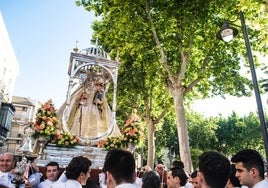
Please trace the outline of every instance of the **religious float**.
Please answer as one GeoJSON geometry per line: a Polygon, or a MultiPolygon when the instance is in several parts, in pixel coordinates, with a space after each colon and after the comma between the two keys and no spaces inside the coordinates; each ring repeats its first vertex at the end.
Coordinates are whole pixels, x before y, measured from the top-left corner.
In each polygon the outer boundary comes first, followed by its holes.
{"type": "MultiPolygon", "coordinates": [[[[19,185],[27,165],[32,166],[24,161],[29,161],[34,160],[41,170],[45,175],[45,165],[54,160],[59,163],[62,173],[73,157],[82,155],[89,158],[92,162],[91,179],[97,182],[108,150],[114,148],[124,148],[133,153],[137,144],[141,141],[141,136],[143,132],[139,118],[133,113],[119,129],[116,120],[116,97],[119,62],[112,60],[107,53],[97,46],[93,46],[78,52],[77,47],[70,55],[70,60],[68,70],[69,80],[66,99],[63,105],[57,110],[54,106],[52,99],[50,99],[42,105],[37,111],[35,121],[26,125],[24,131],[25,138],[24,143],[20,149],[22,156],[21,165],[17,166],[16,170],[18,174],[14,180],[15,184],[19,185]]],[[[137,158],[137,167],[142,167],[140,154],[137,158]]]]}
{"type": "MultiPolygon", "coordinates": [[[[141,136],[143,132],[139,119],[135,114],[132,114],[119,129],[116,120],[116,97],[119,62],[112,60],[107,53],[98,46],[92,46],[79,52],[76,47],[70,55],[70,60],[68,70],[69,80],[66,99],[63,105],[57,110],[54,106],[53,101],[50,99],[42,105],[37,111],[35,121],[26,126],[24,134],[28,135],[20,149],[24,156],[34,159],[39,167],[44,167],[51,161],[57,161],[63,169],[67,166],[73,157],[81,155],[88,157],[92,162],[92,169],[96,169],[100,170],[103,166],[105,157],[108,150],[114,148],[123,148],[127,149],[133,153],[137,144],[141,141],[141,136]]],[[[137,167],[142,166],[140,154],[137,158],[137,167]]]]}
{"type": "Polygon", "coordinates": [[[84,49],[79,52],[76,47],[70,55],[70,59],[68,71],[69,79],[66,100],[59,110],[55,109],[51,100],[48,101],[38,110],[35,122],[28,126],[27,129],[32,129],[25,134],[29,134],[20,150],[25,154],[32,155],[34,152],[37,156],[36,163],[41,166],[45,166],[49,161],[57,161],[62,167],[66,167],[71,159],[75,156],[80,155],[89,157],[92,161],[92,168],[102,168],[107,149],[103,148],[97,147],[98,143],[102,140],[108,137],[116,137],[121,135],[121,134],[116,122],[116,99],[117,81],[119,62],[112,60],[107,53],[98,46],[93,46],[88,48],[84,49]],[[34,137],[35,141],[33,152],[31,149],[31,141],[30,137],[34,137]]]}

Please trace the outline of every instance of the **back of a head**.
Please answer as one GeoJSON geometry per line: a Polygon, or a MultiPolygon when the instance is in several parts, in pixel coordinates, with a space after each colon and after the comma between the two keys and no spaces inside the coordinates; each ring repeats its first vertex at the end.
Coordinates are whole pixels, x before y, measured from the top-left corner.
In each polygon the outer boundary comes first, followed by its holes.
{"type": "Polygon", "coordinates": [[[154,171],[150,170],[152,171],[145,172],[142,177],[142,188],[160,188],[161,183],[159,175],[154,171]]]}
{"type": "Polygon", "coordinates": [[[117,185],[123,182],[130,183],[134,183],[135,165],[135,161],[134,157],[129,151],[121,149],[111,149],[107,154],[105,158],[104,167],[103,165],[103,170],[106,174],[107,171],[111,173],[117,185]]]}
{"type": "Polygon", "coordinates": [[[213,151],[203,152],[199,157],[199,170],[203,175],[207,185],[210,187],[224,188],[228,180],[230,171],[230,163],[227,157],[217,152],[213,151]]]}
{"type": "Polygon", "coordinates": [[[173,162],[173,167],[184,169],[184,163],[181,161],[176,160],[174,161],[173,162]]]}
{"type": "Polygon", "coordinates": [[[259,173],[261,178],[264,179],[264,164],[263,160],[261,156],[257,151],[250,149],[245,149],[236,153],[231,159],[231,161],[235,163],[242,162],[244,167],[249,171],[250,169],[254,167],[254,168],[258,169],[259,173]]]}
{"type": "Polygon", "coordinates": [[[90,162],[92,161],[87,158],[82,156],[77,156],[72,159],[66,168],[66,172],[65,172],[67,179],[71,179],[75,180],[79,177],[81,172],[85,173],[85,175],[88,171],[92,163],[90,162]]]}

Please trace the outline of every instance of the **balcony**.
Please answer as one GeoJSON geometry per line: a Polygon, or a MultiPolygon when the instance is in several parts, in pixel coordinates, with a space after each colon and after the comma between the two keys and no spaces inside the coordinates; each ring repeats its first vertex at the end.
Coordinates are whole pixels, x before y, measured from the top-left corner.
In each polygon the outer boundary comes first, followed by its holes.
{"type": "Polygon", "coordinates": [[[14,115],[15,110],[14,106],[10,103],[2,103],[2,105],[0,111],[0,136],[2,136],[6,138],[8,130],[9,131],[10,131],[11,125],[12,120],[14,115]]]}

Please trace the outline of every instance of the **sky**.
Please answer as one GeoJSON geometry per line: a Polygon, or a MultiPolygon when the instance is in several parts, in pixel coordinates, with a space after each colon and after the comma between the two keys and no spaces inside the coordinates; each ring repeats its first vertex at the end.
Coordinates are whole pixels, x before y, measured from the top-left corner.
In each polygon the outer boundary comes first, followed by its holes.
{"type": "Polygon", "coordinates": [[[13,95],[17,96],[28,97],[44,102],[51,98],[57,107],[65,101],[66,97],[68,82],[69,78],[67,72],[70,54],[78,41],[77,46],[80,50],[90,47],[90,41],[92,34],[91,23],[95,20],[94,16],[82,7],[77,7],[74,0],[7,0],[0,0],[0,9],[15,53],[20,66],[20,74],[17,78],[13,95]]]}
{"type": "MultiPolygon", "coordinates": [[[[44,102],[51,98],[55,104],[56,108],[59,108],[66,98],[69,77],[67,73],[70,55],[78,40],[77,47],[81,50],[90,47],[90,41],[92,34],[91,24],[96,19],[93,14],[87,11],[82,7],[77,7],[74,0],[0,0],[0,8],[12,45],[20,66],[20,74],[17,79],[13,95],[17,96],[26,97],[44,102]]],[[[241,115],[257,111],[255,96],[248,98],[242,98],[228,97],[225,100],[219,97],[205,100],[199,100],[192,106],[196,111],[207,116],[215,116],[219,114],[227,115],[234,111],[241,115]]],[[[267,95],[263,95],[262,99],[264,110],[267,108],[267,95]]]]}

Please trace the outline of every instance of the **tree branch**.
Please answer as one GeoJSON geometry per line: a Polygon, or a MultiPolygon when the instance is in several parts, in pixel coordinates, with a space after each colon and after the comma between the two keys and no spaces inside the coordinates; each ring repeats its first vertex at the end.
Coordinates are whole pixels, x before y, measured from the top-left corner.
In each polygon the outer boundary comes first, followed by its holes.
{"type": "Polygon", "coordinates": [[[203,79],[203,74],[205,74],[205,70],[207,67],[208,62],[210,58],[210,53],[211,53],[213,48],[212,47],[209,51],[208,55],[206,57],[202,62],[202,66],[201,67],[199,76],[193,81],[185,88],[184,93],[190,92],[195,85],[199,83],[199,81],[203,79]]]}
{"type": "Polygon", "coordinates": [[[167,72],[172,83],[175,83],[175,78],[174,78],[172,73],[168,65],[167,64],[167,59],[163,49],[160,42],[159,38],[158,38],[156,30],[154,25],[153,20],[148,2],[146,4],[146,10],[148,17],[149,23],[151,24],[151,28],[153,35],[155,41],[158,49],[159,49],[160,55],[161,56],[160,63],[163,65],[167,72]]]}
{"type": "Polygon", "coordinates": [[[164,109],[158,117],[158,119],[157,117],[154,121],[154,124],[158,124],[160,121],[166,114],[169,108],[168,109],[169,106],[166,102],[165,108],[164,109]]]}
{"type": "MultiPolygon", "coordinates": [[[[179,47],[182,60],[180,72],[179,70],[178,74],[178,83],[182,83],[183,80],[185,75],[186,69],[186,67],[188,63],[190,56],[193,46],[193,42],[194,34],[193,36],[194,31],[193,28],[193,24],[191,24],[191,28],[192,34],[190,36],[190,40],[188,48],[189,49],[187,53],[184,53],[183,49],[182,42],[180,43],[179,47]]],[[[193,23],[195,19],[195,15],[193,13],[192,16],[191,22],[193,23]]]]}

